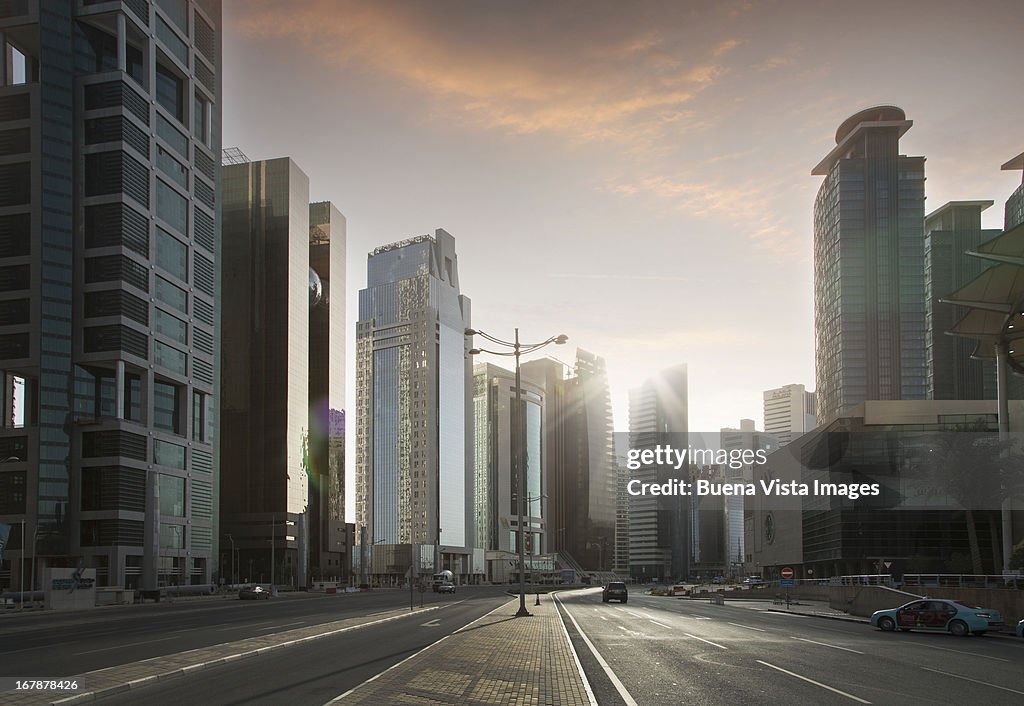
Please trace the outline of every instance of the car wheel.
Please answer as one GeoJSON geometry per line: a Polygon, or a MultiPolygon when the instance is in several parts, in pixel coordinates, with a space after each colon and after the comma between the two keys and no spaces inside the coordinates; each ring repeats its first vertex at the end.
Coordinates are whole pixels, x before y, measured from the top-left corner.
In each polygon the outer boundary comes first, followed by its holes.
{"type": "Polygon", "coordinates": [[[889,617],[881,617],[878,622],[878,627],[883,631],[889,632],[895,630],[895,623],[893,619],[889,617]]]}
{"type": "Polygon", "coordinates": [[[949,629],[952,634],[956,636],[967,636],[970,632],[967,624],[961,620],[954,620],[949,624],[949,629]]]}

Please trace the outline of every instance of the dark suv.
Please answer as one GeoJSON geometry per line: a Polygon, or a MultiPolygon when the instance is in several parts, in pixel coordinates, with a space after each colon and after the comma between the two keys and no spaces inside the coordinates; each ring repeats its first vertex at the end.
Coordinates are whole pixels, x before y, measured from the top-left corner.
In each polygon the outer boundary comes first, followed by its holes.
{"type": "Polygon", "coordinates": [[[624,582],[610,582],[604,586],[602,594],[602,600],[606,603],[612,600],[618,600],[623,604],[627,603],[628,593],[626,586],[624,582]]]}

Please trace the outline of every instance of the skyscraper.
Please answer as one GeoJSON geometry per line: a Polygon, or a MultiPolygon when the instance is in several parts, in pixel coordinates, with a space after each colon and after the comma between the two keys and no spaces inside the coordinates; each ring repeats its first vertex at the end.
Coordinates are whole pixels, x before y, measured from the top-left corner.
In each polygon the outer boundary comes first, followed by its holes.
{"type": "Polygon", "coordinates": [[[811,172],[824,177],[814,205],[815,339],[818,425],[830,422],[846,407],[868,400],[925,399],[927,392],[925,341],[924,237],[924,158],[900,155],[899,139],[913,125],[902,110],[892,106],[881,106],[860,111],[842,123],[836,133],[836,145],[811,172]]]}
{"type": "Polygon", "coordinates": [[[252,566],[250,579],[305,586],[310,576],[310,554],[318,564],[331,551],[311,542],[323,539],[324,522],[319,510],[343,502],[339,480],[333,480],[335,496],[330,496],[331,474],[329,448],[329,409],[342,406],[338,397],[344,358],[343,306],[337,309],[325,302],[323,281],[310,267],[311,251],[324,272],[329,296],[331,275],[339,271],[344,242],[344,220],[329,203],[309,205],[309,179],[290,158],[248,162],[235,151],[223,168],[224,197],[223,332],[230,345],[223,350],[221,529],[237,546],[239,568],[252,566]],[[311,355],[311,338],[314,334],[318,349],[311,355]],[[311,489],[328,491],[312,498],[311,489]]]}
{"type": "Polygon", "coordinates": [[[347,556],[347,543],[345,515],[345,403],[346,277],[346,219],[329,201],[310,204],[309,247],[311,294],[309,357],[309,431],[307,445],[310,516],[309,520],[310,572],[313,577],[347,579],[351,568],[351,557],[347,556]]]}
{"type": "MultiPolygon", "coordinates": [[[[519,533],[518,523],[520,482],[513,470],[513,444],[517,442],[514,432],[515,372],[488,363],[474,365],[473,415],[474,419],[473,512],[472,534],[476,545],[486,551],[488,580],[502,583],[514,578],[515,570],[510,564],[517,561],[519,533]]],[[[544,511],[551,506],[545,456],[542,452],[547,413],[544,386],[522,379],[521,384],[523,451],[522,463],[526,474],[526,501],[523,505],[526,545],[527,570],[544,570],[550,567],[538,565],[535,558],[550,549],[550,527],[544,511]]]]}
{"type": "Polygon", "coordinates": [[[545,421],[545,454],[547,459],[551,549],[567,555],[586,570],[611,570],[615,548],[616,485],[611,402],[604,358],[578,348],[572,375],[565,378],[563,364],[550,358],[527,362],[522,365],[522,376],[542,383],[549,396],[545,421]]]}
{"type": "MultiPolygon", "coordinates": [[[[1004,230],[1008,230],[1024,222],[1024,176],[1022,176],[1022,183],[1008,198],[1004,207],[1004,230]]],[[[1001,166],[1001,170],[1012,171],[1019,171],[1024,170],[1024,153],[1021,153],[1001,166]]]]}
{"type": "Polygon", "coordinates": [[[946,332],[968,312],[966,308],[944,303],[940,300],[956,291],[979,275],[990,265],[986,261],[966,254],[980,243],[999,234],[1000,230],[982,230],[981,213],[993,204],[993,200],[982,201],[956,201],[947,203],[927,216],[925,223],[926,338],[928,373],[928,398],[942,400],[970,400],[995,399],[996,391],[995,365],[993,361],[984,361],[971,358],[976,342],[968,338],[948,336],[946,332]]]}
{"type": "MultiPolygon", "coordinates": [[[[629,538],[630,574],[633,579],[641,581],[689,577],[691,566],[690,528],[691,504],[688,497],[638,495],[630,497],[629,514],[629,538]]],[[[688,444],[688,393],[686,364],[682,364],[663,371],[630,392],[629,401],[630,448],[637,449],[668,443],[678,448],[685,448],[688,444]]],[[[666,467],[644,466],[631,472],[631,478],[646,483],[664,483],[670,479],[666,467]]],[[[689,480],[689,467],[674,472],[674,478],[689,480]]]]}
{"type": "Polygon", "coordinates": [[[217,552],[215,505],[217,482],[214,403],[218,375],[216,313],[220,249],[218,219],[220,128],[220,2],[144,2],[127,3],[11,2],[0,4],[0,130],[3,157],[0,161],[0,304],[0,364],[5,413],[0,431],[0,489],[0,521],[17,528],[6,552],[14,586],[35,556],[36,577],[47,567],[95,567],[99,584],[149,588],[168,583],[209,583],[214,577],[217,552]]]}
{"type": "Polygon", "coordinates": [[[803,384],[790,384],[763,392],[763,408],[765,432],[775,437],[780,445],[785,445],[794,438],[813,429],[816,421],[816,400],[814,392],[807,392],[803,384]]]}
{"type": "Polygon", "coordinates": [[[466,548],[471,547],[472,469],[472,365],[464,332],[470,325],[470,300],[460,293],[454,237],[439,228],[433,236],[423,235],[375,249],[368,257],[367,287],[359,292],[356,363],[356,530],[366,527],[369,542],[391,545],[432,545],[437,547],[438,561],[457,574],[470,573],[466,548]]]}

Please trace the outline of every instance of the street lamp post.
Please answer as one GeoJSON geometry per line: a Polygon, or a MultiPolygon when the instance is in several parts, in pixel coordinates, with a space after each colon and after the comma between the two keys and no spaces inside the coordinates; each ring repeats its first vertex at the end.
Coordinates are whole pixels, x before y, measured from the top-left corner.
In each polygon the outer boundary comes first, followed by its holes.
{"type": "Polygon", "coordinates": [[[235,564],[236,555],[235,552],[235,545],[232,534],[228,533],[225,536],[231,541],[231,551],[230,568],[232,581],[232,585],[237,584],[237,580],[235,564]]]}
{"type": "Polygon", "coordinates": [[[465,335],[471,337],[477,335],[492,343],[512,350],[496,351],[474,348],[469,351],[470,356],[482,353],[504,356],[515,356],[515,414],[512,421],[513,431],[512,465],[514,473],[518,473],[519,499],[518,506],[518,537],[520,605],[515,617],[525,617],[533,615],[526,609],[525,596],[525,553],[524,508],[527,492],[526,474],[522,470],[521,462],[525,435],[522,428],[523,416],[521,407],[522,401],[520,358],[522,354],[536,351],[552,343],[559,345],[566,343],[568,337],[563,334],[549,338],[543,342],[531,344],[524,344],[520,342],[518,326],[514,332],[514,340],[510,342],[496,338],[482,331],[469,328],[465,329],[465,335]]]}

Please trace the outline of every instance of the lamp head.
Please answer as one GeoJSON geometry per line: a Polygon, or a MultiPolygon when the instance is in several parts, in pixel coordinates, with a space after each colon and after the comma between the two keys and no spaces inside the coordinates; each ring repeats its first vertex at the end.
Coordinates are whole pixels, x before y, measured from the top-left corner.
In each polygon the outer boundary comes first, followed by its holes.
{"type": "Polygon", "coordinates": [[[473,348],[468,351],[469,356],[470,355],[478,355],[482,353],[481,349],[473,348]]]}
{"type": "Polygon", "coordinates": [[[568,340],[568,336],[564,334],[560,334],[554,341],[555,345],[560,345],[565,344],[568,340]]]}

